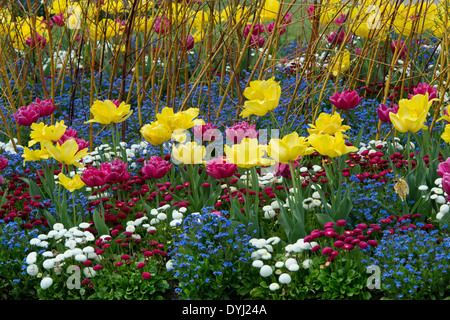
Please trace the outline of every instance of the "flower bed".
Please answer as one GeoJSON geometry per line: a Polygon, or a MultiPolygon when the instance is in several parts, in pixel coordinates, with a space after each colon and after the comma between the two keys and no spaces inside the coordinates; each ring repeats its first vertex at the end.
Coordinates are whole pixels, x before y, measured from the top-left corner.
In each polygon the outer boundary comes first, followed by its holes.
{"type": "Polygon", "coordinates": [[[56,0],[27,4],[27,10],[12,4],[0,9],[0,34],[7,45],[0,56],[3,135],[0,145],[0,241],[0,298],[12,300],[314,300],[447,299],[450,293],[448,270],[450,180],[449,125],[446,63],[448,52],[446,19],[448,3],[398,6],[384,1],[362,1],[358,6],[326,0],[320,8],[303,2],[254,1],[246,5],[207,3],[200,1],[105,1],[101,2],[56,0]]]}

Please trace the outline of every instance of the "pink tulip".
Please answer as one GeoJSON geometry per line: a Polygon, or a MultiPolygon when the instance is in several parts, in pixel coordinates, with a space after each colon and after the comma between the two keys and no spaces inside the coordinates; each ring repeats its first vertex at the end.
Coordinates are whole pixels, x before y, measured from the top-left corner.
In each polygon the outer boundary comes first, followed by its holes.
{"type": "Polygon", "coordinates": [[[387,123],[392,121],[390,119],[389,113],[392,113],[397,114],[399,106],[395,104],[390,108],[383,104],[380,104],[379,108],[377,110],[377,114],[381,122],[387,123]]]}
{"type": "Polygon", "coordinates": [[[109,183],[119,183],[123,184],[124,183],[129,179],[130,175],[130,174],[127,170],[127,164],[125,163],[121,160],[117,158],[116,158],[110,162],[102,163],[100,166],[100,170],[104,171],[106,174],[105,173],[106,182],[109,183]]]}
{"type": "Polygon", "coordinates": [[[431,86],[425,83],[419,83],[413,90],[413,94],[409,94],[407,99],[411,99],[414,95],[421,94],[425,95],[427,92],[429,96],[429,100],[431,100],[437,98],[437,88],[431,86]]]}
{"type": "Polygon", "coordinates": [[[4,170],[7,166],[9,161],[8,160],[8,159],[1,156],[0,157],[0,171],[4,170]]]}
{"type": "Polygon", "coordinates": [[[329,100],[336,108],[343,110],[352,109],[356,107],[361,101],[363,98],[359,96],[355,89],[354,91],[349,91],[337,92],[330,97],[329,100]]]}
{"type": "Polygon", "coordinates": [[[252,30],[252,35],[259,35],[263,33],[265,29],[265,25],[263,24],[257,24],[253,25],[251,24],[247,24],[244,29],[244,38],[248,38],[247,37],[251,30],[252,30]],[[252,29],[253,26],[253,31],[252,29]]]}
{"type": "Polygon", "coordinates": [[[148,161],[145,161],[140,173],[143,175],[144,179],[154,178],[155,179],[159,179],[163,177],[169,172],[172,167],[172,163],[171,165],[168,161],[162,159],[162,158],[155,156],[151,156],[148,161]]]}
{"type": "Polygon", "coordinates": [[[56,107],[53,103],[51,99],[43,100],[41,100],[38,98],[31,104],[36,106],[40,109],[41,113],[41,117],[51,116],[50,115],[55,111],[56,107]]]}
{"type": "Polygon", "coordinates": [[[255,125],[251,125],[244,121],[235,124],[225,130],[225,134],[228,141],[235,144],[239,144],[244,138],[257,138],[258,136],[255,125]]]}
{"type": "MultiPolygon", "coordinates": [[[[336,31],[330,34],[331,35],[326,35],[328,41],[333,44],[333,40],[335,44],[342,44],[346,36],[345,32],[342,30],[341,30],[338,35],[336,31]]],[[[347,42],[350,42],[352,39],[352,35],[350,35],[347,40],[347,42]]]]}
{"type": "Polygon", "coordinates": [[[188,35],[188,37],[184,40],[183,45],[186,51],[194,49],[195,39],[192,35],[188,35]]]}
{"type": "Polygon", "coordinates": [[[40,34],[36,33],[36,39],[34,36],[28,37],[29,38],[25,39],[25,43],[31,48],[33,48],[37,46],[44,47],[46,44],[46,38],[41,36],[40,34]]]}
{"type": "MultiPolygon", "coordinates": [[[[275,164],[274,170],[273,172],[274,176],[281,176],[287,179],[291,179],[292,177],[291,173],[290,166],[289,164],[280,163],[276,163],[278,164],[275,164]]],[[[295,168],[299,166],[300,163],[298,161],[294,161],[294,163],[293,163],[295,168]]],[[[298,160],[302,157],[300,156],[297,160],[298,160]]]]}
{"type": "Polygon", "coordinates": [[[222,158],[207,162],[206,171],[206,173],[215,179],[220,180],[232,177],[236,171],[237,169],[237,165],[235,164],[226,162],[225,158],[222,157],[222,158]]]}
{"type": "Polygon", "coordinates": [[[64,13],[60,13],[62,14],[55,15],[51,18],[52,20],[57,26],[62,27],[66,24],[65,23],[64,13]]]}
{"type": "Polygon", "coordinates": [[[309,7],[308,5],[307,12],[309,17],[312,18],[314,15],[315,8],[314,5],[310,5],[309,7]]]}
{"type": "Polygon", "coordinates": [[[87,167],[83,172],[80,178],[87,186],[92,187],[99,187],[105,185],[107,182],[106,176],[107,172],[101,170],[94,167],[87,167]]]}
{"type": "Polygon", "coordinates": [[[450,174],[450,158],[448,158],[443,162],[442,162],[438,165],[438,169],[437,172],[439,176],[443,177],[445,173],[450,174]]]}
{"type": "Polygon", "coordinates": [[[442,177],[442,187],[445,193],[447,193],[446,201],[450,201],[450,173],[445,172],[442,177]]]}
{"type": "Polygon", "coordinates": [[[252,35],[251,37],[249,46],[255,49],[261,48],[264,46],[265,42],[265,38],[259,35],[252,35]]]}
{"type": "Polygon", "coordinates": [[[391,42],[391,50],[392,54],[394,54],[397,46],[401,46],[400,47],[398,50],[399,57],[402,59],[404,59],[406,58],[407,50],[406,46],[404,42],[405,41],[397,40],[391,42]]]}
{"type": "Polygon", "coordinates": [[[205,141],[205,142],[214,141],[217,135],[216,136],[216,131],[217,127],[216,126],[211,124],[212,123],[207,123],[204,125],[199,125],[194,127],[193,130],[194,135],[198,140],[205,141]]]}
{"type": "Polygon", "coordinates": [[[169,21],[166,17],[162,16],[158,16],[155,21],[154,26],[154,31],[158,34],[164,34],[168,32],[169,30],[169,21]]]}
{"type": "Polygon", "coordinates": [[[41,114],[40,108],[36,106],[32,105],[27,106],[19,107],[16,113],[12,114],[15,120],[19,125],[26,126],[30,126],[34,123],[40,118],[41,114]]]}

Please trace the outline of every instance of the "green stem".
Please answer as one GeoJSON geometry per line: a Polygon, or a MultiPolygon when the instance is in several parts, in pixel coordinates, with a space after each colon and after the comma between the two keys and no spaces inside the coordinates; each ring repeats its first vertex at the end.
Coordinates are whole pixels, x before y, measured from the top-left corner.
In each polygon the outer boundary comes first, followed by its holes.
{"type": "Polygon", "coordinates": [[[155,197],[157,208],[159,208],[159,191],[157,187],[157,182],[156,178],[153,178],[153,182],[155,193],[155,197]]]}
{"type": "Polygon", "coordinates": [[[410,148],[411,147],[410,140],[410,132],[408,132],[407,135],[407,144],[406,149],[407,153],[408,165],[408,172],[411,171],[411,165],[410,148]]]}
{"type": "Polygon", "coordinates": [[[76,193],[74,189],[74,192],[72,194],[72,198],[73,212],[74,222],[74,226],[76,226],[76,217],[77,213],[76,212],[75,197],[76,193]]]}

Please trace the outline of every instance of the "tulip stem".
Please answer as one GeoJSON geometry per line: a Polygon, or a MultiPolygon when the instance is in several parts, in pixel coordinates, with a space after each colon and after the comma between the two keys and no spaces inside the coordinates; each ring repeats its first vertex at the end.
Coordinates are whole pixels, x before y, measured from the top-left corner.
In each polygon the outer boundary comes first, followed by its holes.
{"type": "Polygon", "coordinates": [[[155,198],[157,207],[155,208],[159,208],[159,198],[158,191],[159,191],[157,187],[157,179],[155,178],[153,178],[153,182],[155,193],[155,198]]]}
{"type": "Polygon", "coordinates": [[[408,171],[411,171],[411,164],[410,147],[411,147],[410,140],[410,132],[408,132],[407,135],[407,144],[406,148],[408,163],[408,171]]]}
{"type": "Polygon", "coordinates": [[[73,209],[74,225],[72,226],[76,226],[76,217],[77,213],[76,212],[75,197],[75,189],[72,193],[72,203],[73,209]]]}

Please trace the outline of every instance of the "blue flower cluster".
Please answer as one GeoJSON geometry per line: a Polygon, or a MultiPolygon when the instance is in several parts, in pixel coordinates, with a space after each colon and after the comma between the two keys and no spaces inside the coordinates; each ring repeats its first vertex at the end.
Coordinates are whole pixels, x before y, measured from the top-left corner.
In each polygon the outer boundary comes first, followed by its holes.
{"type": "Polygon", "coordinates": [[[248,270],[247,266],[251,261],[251,254],[254,249],[250,242],[251,237],[246,230],[248,226],[236,225],[230,220],[223,216],[224,212],[218,214],[212,212],[212,208],[205,208],[202,214],[191,214],[184,219],[181,233],[173,236],[174,240],[169,250],[169,255],[172,261],[172,266],[169,271],[173,272],[174,277],[180,282],[180,289],[176,290],[184,297],[191,299],[200,296],[203,291],[216,296],[211,298],[221,298],[232,294],[231,286],[248,270]]]}
{"type": "MultiPolygon", "coordinates": [[[[450,295],[450,291],[447,285],[450,279],[450,255],[449,251],[450,245],[450,236],[440,236],[438,230],[430,231],[409,228],[408,230],[398,230],[392,234],[386,233],[381,240],[374,252],[374,256],[369,259],[368,264],[380,266],[381,272],[381,278],[382,288],[388,298],[399,299],[418,299],[443,298],[450,295]]],[[[416,225],[420,228],[420,223],[416,225]]]]}

